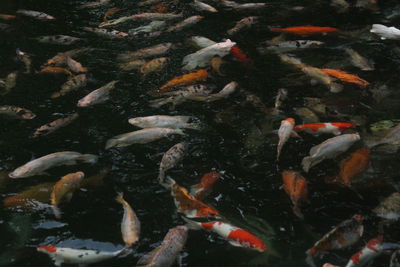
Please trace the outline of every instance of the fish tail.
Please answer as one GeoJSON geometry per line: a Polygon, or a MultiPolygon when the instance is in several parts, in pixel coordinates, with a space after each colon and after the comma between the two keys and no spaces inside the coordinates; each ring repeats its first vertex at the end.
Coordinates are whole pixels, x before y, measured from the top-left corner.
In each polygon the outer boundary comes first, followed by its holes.
{"type": "Polygon", "coordinates": [[[61,219],[62,215],[62,213],[58,206],[54,205],[52,207],[54,214],[57,219],[61,219]]]}
{"type": "Polygon", "coordinates": [[[309,155],[308,157],[303,158],[302,163],[303,170],[306,172],[308,172],[312,165],[312,159],[309,155]]]}
{"type": "Polygon", "coordinates": [[[188,123],[187,125],[186,123],[186,128],[196,130],[202,130],[204,129],[204,125],[201,123],[188,123]]]}
{"type": "Polygon", "coordinates": [[[124,195],[123,192],[118,192],[116,197],[115,200],[120,203],[123,204],[124,201],[123,196],[124,195]]]}
{"type": "Polygon", "coordinates": [[[200,230],[203,228],[198,224],[200,223],[196,223],[196,222],[189,219],[183,216],[180,217],[186,222],[186,225],[189,229],[194,230],[200,230]]]}

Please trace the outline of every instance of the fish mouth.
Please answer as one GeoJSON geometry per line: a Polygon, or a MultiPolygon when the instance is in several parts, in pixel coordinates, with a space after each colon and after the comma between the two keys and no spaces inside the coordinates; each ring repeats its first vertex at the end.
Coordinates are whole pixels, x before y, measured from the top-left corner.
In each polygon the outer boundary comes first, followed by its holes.
{"type": "Polygon", "coordinates": [[[15,172],[11,172],[7,175],[11,178],[17,178],[16,174],[13,173],[15,172]]]}

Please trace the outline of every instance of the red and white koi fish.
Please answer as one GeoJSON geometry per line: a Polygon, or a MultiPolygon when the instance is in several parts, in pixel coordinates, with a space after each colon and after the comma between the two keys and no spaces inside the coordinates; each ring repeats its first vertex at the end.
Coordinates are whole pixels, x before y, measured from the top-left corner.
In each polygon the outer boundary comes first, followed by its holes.
{"type": "Polygon", "coordinates": [[[292,118],[288,118],[286,119],[281,121],[281,125],[278,131],[279,141],[277,148],[277,160],[279,160],[280,154],[283,146],[287,141],[290,137],[292,135],[295,123],[295,120],[292,118]]]}
{"type": "Polygon", "coordinates": [[[41,246],[37,247],[37,251],[42,252],[49,255],[52,260],[56,266],[60,266],[64,263],[73,264],[79,264],[79,267],[83,267],[87,265],[110,259],[119,255],[126,250],[125,248],[114,252],[96,250],[76,249],[62,247],[58,247],[50,245],[48,246],[41,246]]]}
{"type": "Polygon", "coordinates": [[[191,188],[190,194],[197,199],[201,199],[203,198],[211,192],[213,186],[220,178],[222,176],[220,172],[213,171],[203,175],[201,178],[200,183],[193,186],[191,188]]]}
{"type": "Polygon", "coordinates": [[[208,230],[214,232],[224,238],[228,240],[231,245],[239,247],[243,247],[253,249],[262,252],[268,249],[267,248],[263,241],[254,235],[242,229],[227,223],[219,221],[207,222],[197,222],[184,218],[184,220],[188,223],[188,227],[192,229],[197,230],[201,229],[208,230]]]}
{"type": "Polygon", "coordinates": [[[363,266],[378,256],[382,254],[385,250],[389,250],[399,248],[400,244],[390,243],[383,243],[382,236],[378,236],[378,237],[371,239],[362,250],[353,255],[347,264],[346,267],[359,267],[363,266]]]}
{"type": "Polygon", "coordinates": [[[309,124],[295,125],[294,130],[298,132],[302,131],[311,134],[316,135],[325,134],[329,134],[340,135],[343,131],[347,129],[356,127],[356,124],[337,122],[334,122],[330,123],[317,123],[309,124]]]}
{"type": "Polygon", "coordinates": [[[363,215],[355,215],[350,219],[344,221],[334,228],[329,232],[323,236],[320,240],[315,243],[313,247],[306,251],[306,254],[309,256],[306,258],[311,258],[319,255],[321,252],[345,248],[351,246],[359,240],[363,233],[364,228],[362,223],[363,219],[363,215]]]}
{"type": "Polygon", "coordinates": [[[174,199],[175,204],[178,210],[178,212],[184,214],[186,217],[191,218],[205,217],[220,218],[219,212],[210,206],[206,204],[201,201],[196,199],[188,193],[186,189],[180,186],[172,179],[168,177],[169,185],[171,189],[171,194],[174,199]]]}

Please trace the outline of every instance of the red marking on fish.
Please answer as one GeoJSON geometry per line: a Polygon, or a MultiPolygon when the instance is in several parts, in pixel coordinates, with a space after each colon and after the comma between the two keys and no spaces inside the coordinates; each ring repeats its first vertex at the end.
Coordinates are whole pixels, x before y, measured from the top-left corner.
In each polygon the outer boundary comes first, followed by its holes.
{"type": "Polygon", "coordinates": [[[267,249],[264,243],[259,238],[244,230],[240,229],[236,229],[236,230],[231,231],[228,236],[229,239],[236,241],[240,243],[246,243],[250,244],[251,247],[257,248],[261,250],[267,250],[267,249]]]}
{"type": "Polygon", "coordinates": [[[233,57],[237,59],[247,67],[250,68],[255,67],[253,66],[253,62],[238,46],[234,45],[236,46],[231,47],[230,52],[231,53],[233,57]]]}
{"type": "Polygon", "coordinates": [[[300,35],[309,35],[320,34],[324,34],[332,32],[337,32],[340,30],[339,29],[331,27],[308,26],[294,26],[296,27],[278,28],[271,28],[271,31],[276,32],[280,32],[293,34],[300,35]]]}
{"type": "Polygon", "coordinates": [[[209,222],[207,223],[201,223],[201,226],[205,229],[212,229],[213,227],[217,222],[209,222]]]}
{"type": "Polygon", "coordinates": [[[55,253],[57,251],[57,247],[53,246],[39,246],[38,249],[41,249],[46,251],[50,253],[55,253]]]}

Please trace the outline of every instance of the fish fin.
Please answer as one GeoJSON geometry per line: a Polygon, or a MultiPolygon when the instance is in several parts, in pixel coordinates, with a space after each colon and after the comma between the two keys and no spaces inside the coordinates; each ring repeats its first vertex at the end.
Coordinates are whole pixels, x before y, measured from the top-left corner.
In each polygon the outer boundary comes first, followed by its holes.
{"type": "Polygon", "coordinates": [[[189,219],[184,216],[181,216],[181,217],[186,223],[186,225],[189,229],[194,230],[201,230],[202,228],[199,224],[194,221],[189,219]]]}
{"type": "Polygon", "coordinates": [[[304,157],[302,161],[302,166],[304,171],[306,172],[310,171],[309,170],[312,166],[312,158],[309,156],[305,157],[304,157]]]}
{"type": "Polygon", "coordinates": [[[145,266],[150,263],[155,254],[160,250],[160,247],[158,247],[149,252],[145,255],[141,257],[138,261],[136,266],[145,266]]]}
{"type": "Polygon", "coordinates": [[[62,215],[62,213],[58,206],[53,205],[52,207],[54,214],[57,219],[61,219],[62,215]]]}
{"type": "Polygon", "coordinates": [[[231,240],[227,242],[229,243],[229,244],[236,247],[242,247],[242,246],[239,242],[231,240]]]}

